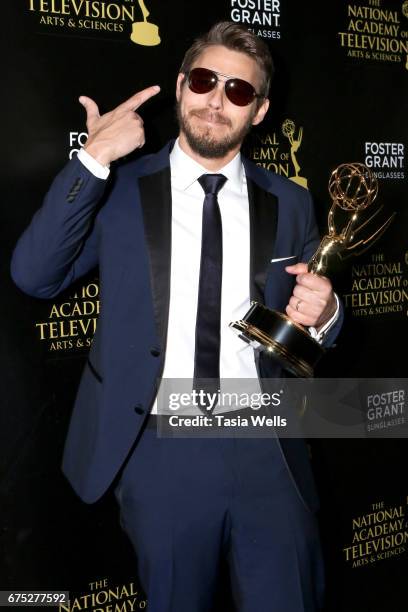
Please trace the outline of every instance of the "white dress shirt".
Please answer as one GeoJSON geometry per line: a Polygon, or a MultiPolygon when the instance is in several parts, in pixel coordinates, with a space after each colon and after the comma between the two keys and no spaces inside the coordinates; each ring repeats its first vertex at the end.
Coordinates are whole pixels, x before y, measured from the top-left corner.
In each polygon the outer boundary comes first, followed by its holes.
{"type": "MultiPolygon", "coordinates": [[[[194,366],[195,331],[198,296],[203,206],[205,194],[197,179],[208,171],[184,153],[176,141],[170,156],[172,191],[172,235],[170,309],[165,363],[163,378],[193,378],[194,366]]],[[[242,341],[228,326],[231,321],[241,319],[250,307],[249,289],[250,275],[249,208],[246,181],[240,154],[216,173],[225,175],[227,181],[218,194],[218,200],[222,222],[223,248],[221,319],[220,378],[257,378],[253,349],[242,341]]]]}

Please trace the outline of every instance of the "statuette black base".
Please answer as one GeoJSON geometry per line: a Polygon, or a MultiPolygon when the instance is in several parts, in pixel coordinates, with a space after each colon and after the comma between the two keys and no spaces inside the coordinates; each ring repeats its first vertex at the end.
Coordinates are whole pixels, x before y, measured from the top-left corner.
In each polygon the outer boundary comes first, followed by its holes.
{"type": "Polygon", "coordinates": [[[240,338],[255,348],[260,348],[269,353],[271,357],[279,361],[283,368],[300,377],[313,377],[315,366],[326,351],[316,342],[304,328],[294,322],[285,315],[275,310],[269,309],[255,301],[242,320],[230,323],[230,327],[238,333],[240,338]]]}

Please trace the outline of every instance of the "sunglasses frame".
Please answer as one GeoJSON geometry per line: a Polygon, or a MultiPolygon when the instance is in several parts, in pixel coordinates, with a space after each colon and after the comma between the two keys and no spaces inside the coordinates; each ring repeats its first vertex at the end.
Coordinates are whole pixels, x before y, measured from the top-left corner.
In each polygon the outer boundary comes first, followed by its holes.
{"type": "Polygon", "coordinates": [[[247,106],[257,99],[265,98],[265,94],[258,94],[252,84],[245,80],[237,77],[233,77],[207,68],[199,67],[194,67],[186,73],[187,82],[190,90],[199,95],[203,95],[214,90],[219,82],[224,82],[224,91],[227,98],[230,102],[236,106],[243,107],[247,106]],[[211,74],[213,78],[215,77],[215,82],[209,90],[204,92],[200,92],[194,91],[191,86],[191,73],[196,70],[203,70],[211,74]],[[253,92],[252,98],[244,104],[238,104],[230,98],[230,91],[227,87],[228,83],[235,82],[233,81],[243,83],[251,88],[253,92]],[[223,79],[218,78],[223,76],[223,79]]]}

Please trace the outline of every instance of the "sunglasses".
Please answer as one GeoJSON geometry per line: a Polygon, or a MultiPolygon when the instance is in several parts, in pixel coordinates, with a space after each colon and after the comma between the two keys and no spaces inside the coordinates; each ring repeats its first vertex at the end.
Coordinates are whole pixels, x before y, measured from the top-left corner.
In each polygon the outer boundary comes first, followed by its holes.
{"type": "Polygon", "coordinates": [[[229,101],[238,106],[247,106],[256,98],[264,98],[265,96],[261,94],[257,94],[253,86],[246,81],[238,78],[231,78],[226,75],[204,68],[194,68],[187,73],[188,84],[191,91],[198,94],[203,94],[208,93],[214,89],[219,81],[223,81],[218,77],[223,77],[226,79],[224,82],[225,93],[229,101]]]}

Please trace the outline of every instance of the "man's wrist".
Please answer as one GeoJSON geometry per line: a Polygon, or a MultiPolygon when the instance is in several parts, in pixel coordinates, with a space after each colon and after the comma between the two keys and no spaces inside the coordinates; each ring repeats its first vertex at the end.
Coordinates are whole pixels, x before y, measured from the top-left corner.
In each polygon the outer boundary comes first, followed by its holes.
{"type": "Polygon", "coordinates": [[[323,322],[318,325],[316,325],[316,329],[318,333],[322,330],[325,329],[329,322],[332,320],[339,308],[339,304],[337,296],[336,296],[333,291],[332,296],[332,298],[330,308],[323,322]]]}
{"type": "Polygon", "coordinates": [[[79,151],[77,156],[79,160],[92,174],[98,178],[105,180],[108,178],[110,171],[109,166],[102,164],[89,153],[89,151],[83,148],[79,151]]]}
{"type": "Polygon", "coordinates": [[[103,146],[103,145],[91,142],[91,143],[87,142],[84,147],[84,150],[91,156],[100,164],[108,168],[112,160],[111,159],[111,155],[108,149],[103,146]]]}
{"type": "Polygon", "coordinates": [[[340,305],[339,300],[335,292],[334,295],[335,300],[336,304],[336,307],[333,315],[322,325],[317,329],[314,327],[309,327],[308,329],[309,333],[317,342],[321,343],[325,335],[336,322],[339,316],[340,310],[340,305]]]}

